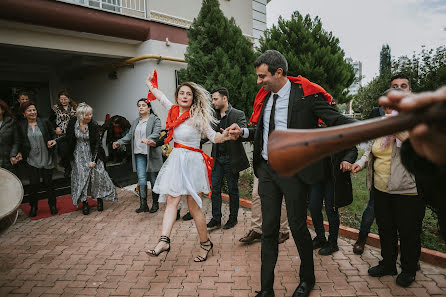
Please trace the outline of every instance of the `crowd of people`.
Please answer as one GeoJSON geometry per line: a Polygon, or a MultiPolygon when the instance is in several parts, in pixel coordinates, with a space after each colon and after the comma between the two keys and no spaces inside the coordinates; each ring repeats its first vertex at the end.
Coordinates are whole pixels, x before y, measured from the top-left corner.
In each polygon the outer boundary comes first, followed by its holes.
{"type": "MultiPolygon", "coordinates": [[[[261,288],[256,297],[274,297],[274,273],[279,251],[278,245],[288,240],[290,230],[300,258],[300,282],[292,296],[308,296],[316,281],[314,269],[313,250],[318,249],[320,255],[330,255],[339,250],[337,243],[340,221],[338,209],[350,204],[354,200],[350,175],[367,167],[367,186],[371,196],[364,211],[358,240],[353,247],[355,254],[361,254],[375,216],[380,238],[382,260],[367,271],[373,277],[397,274],[398,240],[401,248],[401,270],[396,279],[398,286],[407,287],[414,281],[419,266],[421,225],[427,203],[438,213],[442,235],[446,235],[446,205],[444,199],[446,189],[440,179],[446,175],[446,131],[438,123],[420,124],[412,129],[370,141],[362,157],[358,159],[358,149],[353,147],[332,154],[289,177],[279,175],[269,164],[267,147],[270,133],[275,130],[324,128],[356,122],[338,111],[331,96],[321,87],[300,76],[287,77],[288,63],[279,51],[268,50],[255,61],[257,83],[262,86],[255,99],[253,112],[248,127],[244,112],[233,107],[229,102],[230,94],[226,88],[220,87],[209,92],[196,83],[186,82],[177,87],[173,101],[153,85],[154,75],[150,71],[145,83],[154,101],[143,98],[136,101],[138,116],[131,125],[124,122],[117,128],[113,119],[107,127],[112,151],[129,144],[133,169],[136,173],[140,204],[137,213],[156,212],[161,201],[166,203],[158,244],[145,252],[150,256],[157,257],[163,254],[165,260],[171,248],[171,231],[179,215],[179,203],[184,199],[197,230],[200,249],[193,261],[205,262],[214,248],[208,230],[222,227],[222,201],[221,194],[223,179],[227,181],[229,196],[229,217],[222,229],[231,229],[238,223],[239,199],[238,181],[240,172],[250,166],[243,144],[246,140],[253,142],[253,169],[255,176],[253,190],[252,227],[239,241],[246,244],[261,239],[261,288]],[[161,120],[152,110],[153,101],[168,110],[166,130],[162,130],[161,120]],[[207,224],[202,209],[202,195],[211,195],[212,217],[207,224]],[[312,239],[306,223],[309,208],[317,236],[312,239]],[[325,234],[322,211],[324,203],[329,225],[328,240],[325,234]],[[213,142],[211,156],[206,155],[200,146],[207,141],[213,142]],[[152,207],[148,205],[148,180],[152,188],[152,207]],[[173,150],[169,145],[173,140],[173,150]]],[[[56,160],[55,148],[67,176],[71,176],[71,189],[74,206],[82,203],[82,214],[89,214],[87,194],[98,201],[98,212],[103,210],[103,200],[118,201],[115,188],[105,168],[106,159],[101,143],[101,127],[92,119],[93,109],[85,103],[77,105],[67,92],[59,92],[59,102],[52,109],[53,113],[48,121],[38,117],[36,106],[25,94],[20,94],[12,113],[5,102],[0,100],[0,166],[10,170],[18,163],[26,166],[30,182],[30,216],[36,216],[39,188],[46,190],[51,213],[57,214],[57,203],[52,183],[52,175],[56,160]]],[[[437,103],[445,109],[446,87],[433,93],[411,94],[410,79],[401,73],[391,78],[390,91],[385,93],[370,116],[392,117],[402,111],[418,110],[437,103]]]]}

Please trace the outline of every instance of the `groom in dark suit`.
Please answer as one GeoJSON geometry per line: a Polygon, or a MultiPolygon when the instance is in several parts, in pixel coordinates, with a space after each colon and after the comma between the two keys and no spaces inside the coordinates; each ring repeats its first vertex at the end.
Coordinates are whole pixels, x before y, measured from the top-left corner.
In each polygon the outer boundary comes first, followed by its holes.
{"type": "Polygon", "coordinates": [[[282,197],[285,197],[289,225],[301,260],[300,271],[300,282],[292,297],[308,296],[315,284],[312,240],[306,224],[309,184],[316,183],[325,177],[323,162],[317,162],[302,170],[295,175],[290,177],[279,176],[271,167],[268,162],[267,148],[268,136],[273,130],[318,128],[318,119],[322,119],[328,126],[346,124],[355,121],[342,115],[330,104],[332,98],[324,89],[302,77],[287,77],[288,64],[284,56],[278,51],[268,50],[255,61],[257,83],[263,86],[257,95],[254,105],[251,123],[257,123],[256,128],[241,128],[234,124],[228,128],[234,140],[241,136],[248,141],[254,140],[253,165],[255,174],[259,179],[259,192],[263,219],[261,249],[261,291],[255,296],[260,297],[273,297],[274,270],[278,255],[278,238],[282,197]]]}

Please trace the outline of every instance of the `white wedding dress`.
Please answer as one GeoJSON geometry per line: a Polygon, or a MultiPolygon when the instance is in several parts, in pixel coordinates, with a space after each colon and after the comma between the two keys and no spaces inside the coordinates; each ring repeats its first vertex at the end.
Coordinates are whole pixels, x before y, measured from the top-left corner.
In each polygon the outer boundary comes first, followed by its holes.
{"type": "MultiPolygon", "coordinates": [[[[201,153],[182,148],[174,148],[160,170],[154,186],[153,191],[160,194],[159,202],[166,202],[167,194],[176,197],[186,195],[191,195],[200,207],[202,207],[202,201],[199,195],[201,192],[206,194],[211,191],[208,176],[207,169],[201,153]]],[[[194,148],[200,148],[200,143],[202,130],[193,125],[191,119],[188,119],[173,130],[173,141],[194,148]]],[[[215,132],[209,124],[203,132],[211,142],[214,142],[215,132]]],[[[169,110],[173,104],[164,95],[159,101],[165,108],[169,110]]]]}

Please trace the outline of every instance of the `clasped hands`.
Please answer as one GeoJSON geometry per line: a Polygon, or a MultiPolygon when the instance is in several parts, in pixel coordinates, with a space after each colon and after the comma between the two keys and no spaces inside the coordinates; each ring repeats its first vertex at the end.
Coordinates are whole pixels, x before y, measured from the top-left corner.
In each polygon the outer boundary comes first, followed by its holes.
{"type": "MultiPolygon", "coordinates": [[[[143,143],[152,147],[155,147],[156,145],[155,141],[151,140],[152,139],[143,138],[142,140],[141,138],[141,143],[143,143]]],[[[112,144],[112,148],[115,149],[116,149],[121,145],[117,142],[113,142],[112,144]]]]}

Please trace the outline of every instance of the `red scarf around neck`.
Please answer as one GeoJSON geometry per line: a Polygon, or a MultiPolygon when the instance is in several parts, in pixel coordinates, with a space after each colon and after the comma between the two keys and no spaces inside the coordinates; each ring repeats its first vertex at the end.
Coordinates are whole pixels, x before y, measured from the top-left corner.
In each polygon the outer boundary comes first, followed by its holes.
{"type": "Polygon", "coordinates": [[[171,140],[173,136],[173,129],[178,126],[185,121],[190,117],[190,110],[185,111],[180,117],[179,114],[179,105],[171,105],[173,106],[169,109],[168,114],[166,121],[166,129],[168,129],[168,135],[165,140],[165,144],[169,143],[171,140]]]}
{"type": "MultiPolygon", "coordinates": [[[[318,93],[322,93],[326,100],[330,103],[332,103],[333,99],[331,95],[325,91],[322,87],[316,84],[311,82],[307,79],[301,76],[296,77],[286,76],[291,82],[296,83],[301,85],[303,89],[304,96],[312,95],[318,93]]],[[[258,92],[255,98],[252,115],[250,119],[250,125],[256,125],[258,122],[262,108],[264,102],[266,97],[270,92],[266,90],[262,87],[258,92]]]]}

